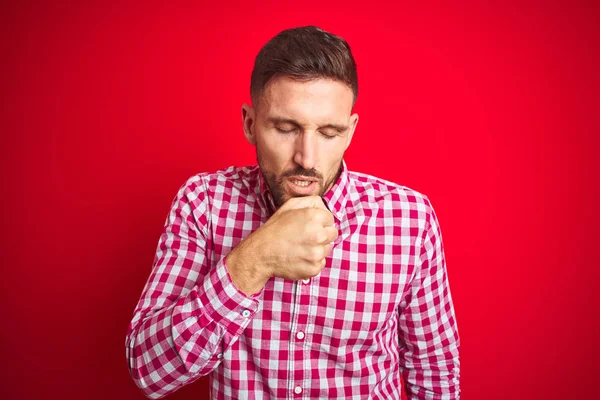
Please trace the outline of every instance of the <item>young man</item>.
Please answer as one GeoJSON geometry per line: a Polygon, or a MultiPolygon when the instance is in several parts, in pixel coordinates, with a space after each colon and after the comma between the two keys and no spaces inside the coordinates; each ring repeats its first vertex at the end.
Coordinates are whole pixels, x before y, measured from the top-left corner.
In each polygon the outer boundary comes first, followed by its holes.
{"type": "Polygon", "coordinates": [[[446,271],[440,228],[428,198],[414,190],[364,174],[348,171],[343,157],[355,131],[359,115],[351,113],[358,91],[355,62],[346,41],[315,27],[304,27],[283,31],[264,46],[257,56],[251,80],[252,106],[242,106],[243,128],[247,140],[256,147],[258,166],[235,168],[192,176],[180,189],[173,202],[158,247],[152,271],[133,316],[126,338],[126,352],[132,378],[148,398],[161,398],[210,373],[212,399],[284,399],[305,398],[400,399],[403,389],[414,399],[459,399],[459,339],[446,271]],[[407,387],[401,388],[401,374],[407,387]]]}

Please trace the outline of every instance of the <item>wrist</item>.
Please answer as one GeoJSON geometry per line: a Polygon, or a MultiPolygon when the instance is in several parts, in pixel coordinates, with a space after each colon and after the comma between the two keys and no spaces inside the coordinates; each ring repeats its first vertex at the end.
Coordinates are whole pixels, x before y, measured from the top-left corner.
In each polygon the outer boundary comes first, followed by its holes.
{"type": "Polygon", "coordinates": [[[240,291],[247,295],[252,295],[260,292],[271,276],[267,268],[260,263],[260,259],[253,250],[256,246],[253,246],[248,240],[244,240],[229,253],[225,259],[225,265],[234,284],[240,291]]]}

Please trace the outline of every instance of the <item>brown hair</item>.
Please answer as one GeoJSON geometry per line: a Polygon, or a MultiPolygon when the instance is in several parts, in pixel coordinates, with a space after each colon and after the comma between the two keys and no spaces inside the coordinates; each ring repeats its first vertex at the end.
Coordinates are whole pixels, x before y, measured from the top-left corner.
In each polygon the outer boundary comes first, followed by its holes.
{"type": "Polygon", "coordinates": [[[250,92],[254,105],[269,81],[276,76],[286,76],[299,81],[308,81],[321,78],[327,78],[346,83],[353,91],[353,102],[357,102],[358,88],[356,65],[349,46],[343,38],[334,35],[314,26],[306,26],[284,30],[267,42],[257,55],[251,77],[250,92]]]}

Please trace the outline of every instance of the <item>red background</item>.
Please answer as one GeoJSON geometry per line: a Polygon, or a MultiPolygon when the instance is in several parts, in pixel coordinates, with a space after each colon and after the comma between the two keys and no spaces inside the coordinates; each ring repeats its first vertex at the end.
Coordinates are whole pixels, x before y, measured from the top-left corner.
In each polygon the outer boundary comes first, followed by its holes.
{"type": "MultiPolygon", "coordinates": [[[[179,186],[193,173],[255,163],[254,149],[243,138],[240,106],[249,100],[249,80],[255,54],[268,39],[284,28],[312,23],[348,39],[358,64],[360,93],[356,108],[361,120],[346,158],[349,168],[393,180],[429,195],[442,225],[450,280],[461,337],[462,389],[464,399],[591,399],[597,390],[600,274],[597,249],[599,185],[597,170],[599,143],[599,7],[580,2],[453,6],[402,4],[303,2],[287,6],[274,1],[267,4],[243,3],[219,6],[192,2],[174,4],[42,3],[1,5],[2,76],[1,139],[3,236],[1,293],[2,331],[1,398],[143,399],[129,376],[125,356],[125,331],[151,268],[158,239],[171,202],[179,186]]],[[[207,378],[173,393],[172,399],[207,398],[207,378]]]]}

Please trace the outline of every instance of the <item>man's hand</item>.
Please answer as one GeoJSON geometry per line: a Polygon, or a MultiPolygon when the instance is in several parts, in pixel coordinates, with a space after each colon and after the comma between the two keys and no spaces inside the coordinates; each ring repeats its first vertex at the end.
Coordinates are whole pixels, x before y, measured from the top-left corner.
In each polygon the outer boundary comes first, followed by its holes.
{"type": "Polygon", "coordinates": [[[271,276],[292,280],[308,279],[315,276],[325,267],[325,259],[331,251],[333,242],[338,238],[338,232],[334,225],[333,215],[326,208],[321,197],[316,196],[292,198],[284,203],[269,220],[232,250],[226,258],[226,265],[234,283],[242,292],[249,294],[258,293],[271,276]]]}

